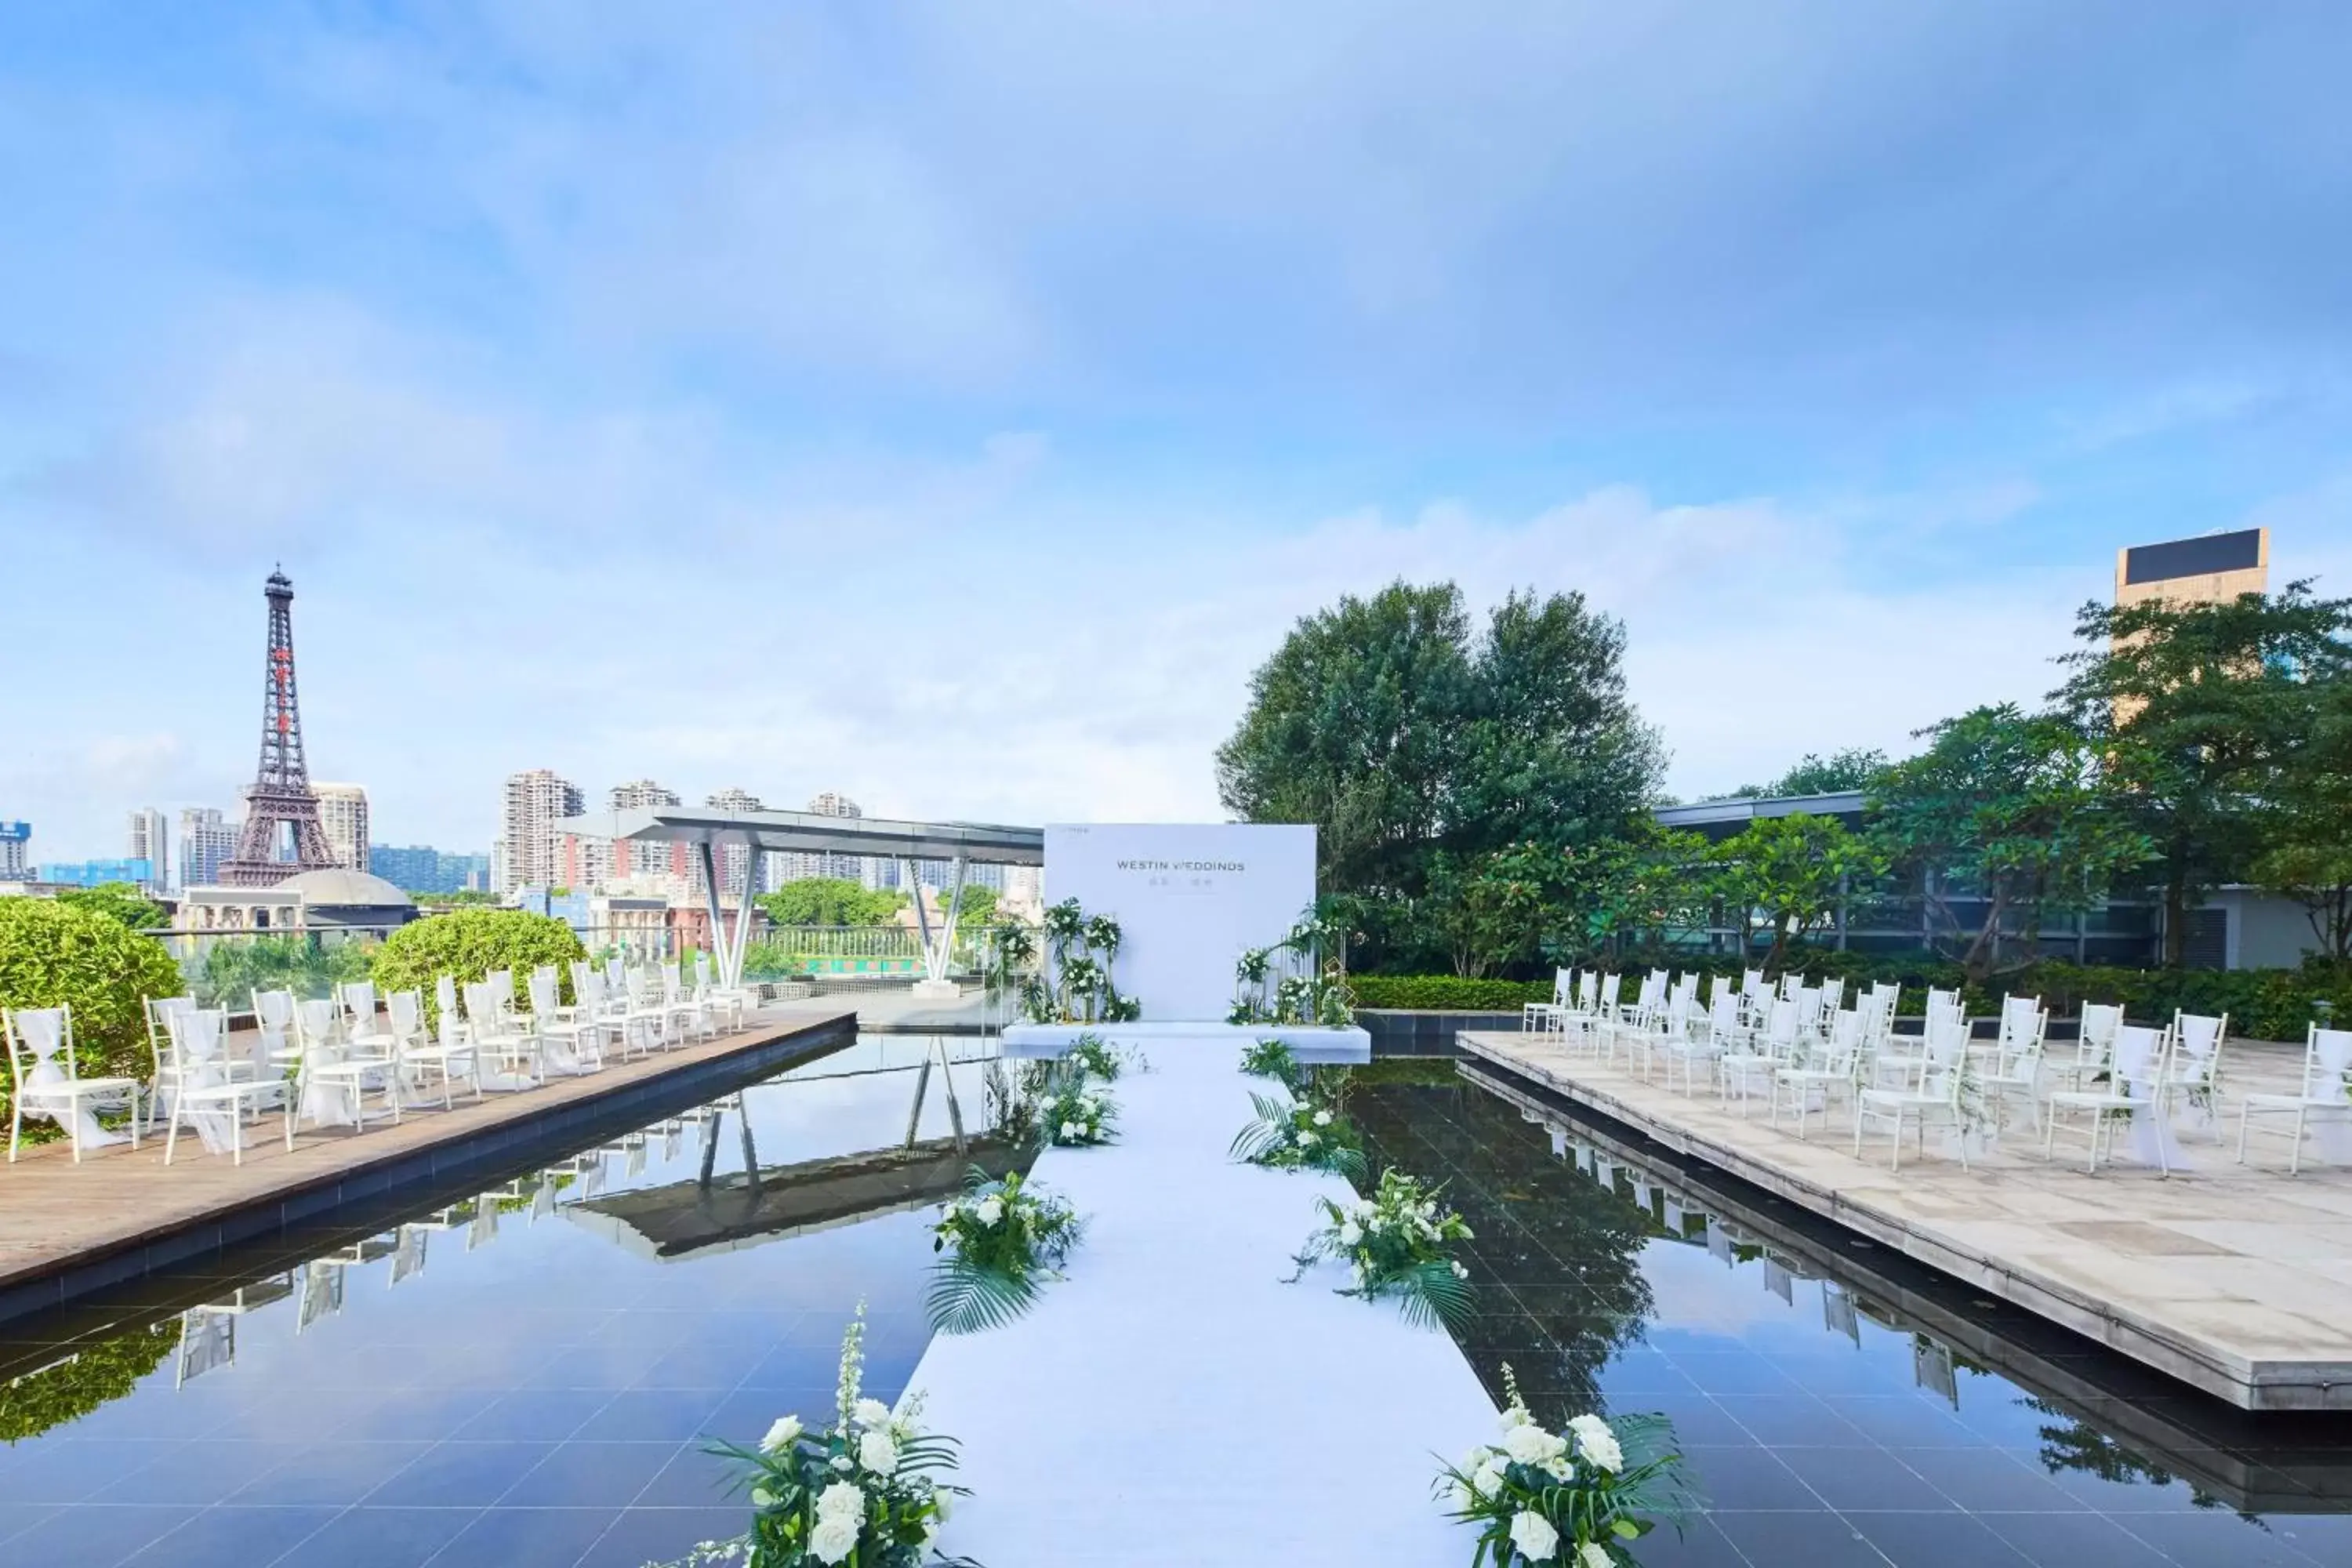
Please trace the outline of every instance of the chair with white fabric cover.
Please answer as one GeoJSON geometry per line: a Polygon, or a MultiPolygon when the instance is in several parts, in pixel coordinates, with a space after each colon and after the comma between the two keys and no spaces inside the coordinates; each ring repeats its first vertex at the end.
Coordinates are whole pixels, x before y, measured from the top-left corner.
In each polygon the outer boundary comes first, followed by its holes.
{"type": "Polygon", "coordinates": [[[488,981],[467,983],[463,987],[469,1040],[477,1054],[477,1072],[496,1071],[510,1083],[518,1073],[527,1080],[521,1088],[545,1084],[543,1052],[538,1037],[520,1027],[503,1005],[497,987],[488,981]]]}
{"type": "Polygon", "coordinates": [[[2011,1099],[2023,1098],[2031,1123],[2038,1129],[2042,1058],[2048,1017],[2038,998],[2005,996],[1997,1037],[1981,1054],[1978,1082],[1980,1091],[1994,1108],[1997,1127],[2005,1123],[2006,1109],[2011,1099]]]}
{"type": "Polygon", "coordinates": [[[380,1082],[385,1097],[385,1108],[395,1125],[401,1119],[402,1106],[395,1044],[389,1034],[378,1030],[374,1042],[365,1047],[352,1042],[344,1030],[345,1012],[337,1000],[302,1000],[295,1007],[295,1036],[300,1050],[293,1093],[289,1097],[285,1122],[285,1143],[290,1151],[299,1121],[307,1119],[316,1125],[334,1124],[363,1129],[368,1118],[364,1098],[372,1082],[380,1082]]]}
{"type": "Polygon", "coordinates": [[[259,1037],[255,1052],[256,1060],[282,1072],[295,1068],[300,1060],[300,1047],[296,1037],[295,1019],[297,997],[289,988],[268,989],[257,988],[251,994],[250,1008],[259,1037]]]}
{"type": "Polygon", "coordinates": [[[84,1078],[79,1075],[69,1005],[61,1002],[57,1007],[0,1010],[0,1035],[5,1035],[12,1077],[12,1110],[9,1162],[17,1159],[23,1118],[28,1114],[66,1123],[71,1135],[74,1163],[80,1163],[86,1142],[112,1142],[94,1120],[98,1110],[125,1108],[131,1111],[131,1140],[135,1150],[139,1142],[138,1079],[119,1076],[84,1078]]]}
{"type": "Polygon", "coordinates": [[[1856,1090],[1853,1156],[1861,1159],[1865,1129],[1874,1122],[1892,1124],[1891,1171],[1899,1172],[1900,1145],[1906,1123],[1916,1124],[1923,1155],[1927,1129],[1938,1124],[1953,1131],[1963,1170],[1968,1168],[1967,1127],[1964,1101],[1968,1058],[1966,1026],[1946,1019],[1931,1022],[1916,1079],[1898,1088],[1871,1087],[1856,1090]]]}
{"type": "Polygon", "coordinates": [[[2124,1024],[2116,1029],[2109,1077],[2104,1085],[2090,1089],[2056,1091],[2048,1097],[2044,1135],[2044,1159],[2054,1159],[2054,1141],[2060,1131],[2077,1131],[2067,1119],[2070,1114],[2088,1114],[2089,1172],[2095,1174],[2103,1143],[2112,1152],[2114,1128],[2117,1122],[2135,1122],[2145,1114],[2155,1125],[2155,1142],[2158,1166],[2168,1174],[2169,1161],[2158,1085],[2163,1080],[2173,1039],[2171,1030],[2124,1024]]]}
{"type": "Polygon", "coordinates": [[[709,953],[698,951],[694,958],[695,994],[709,1010],[716,1027],[730,1033],[740,1031],[745,1012],[758,1004],[757,993],[743,987],[727,988],[716,984],[712,960],[709,953]]]}
{"type": "Polygon", "coordinates": [[[561,1003],[559,973],[552,964],[536,969],[528,982],[531,1010],[531,1027],[544,1043],[551,1061],[564,1070],[576,1075],[602,1069],[604,1064],[600,1046],[603,1026],[578,1003],[567,1006],[561,1003]]]}
{"type": "Polygon", "coordinates": [[[427,1026],[420,990],[411,989],[388,993],[383,999],[399,1073],[404,1077],[415,1077],[419,1092],[428,1092],[432,1079],[439,1079],[445,1109],[454,1109],[454,1081],[461,1076],[469,1080],[474,1100],[483,1097],[474,1051],[452,1005],[440,1011],[437,1030],[427,1026]]]}
{"type": "Polygon", "coordinates": [[[661,1001],[666,1017],[666,1026],[682,1042],[716,1037],[717,1027],[709,1005],[684,986],[679,962],[664,961],[657,968],[661,1001]]]}
{"type": "Polygon", "coordinates": [[[232,1153],[234,1163],[241,1164],[246,1121],[281,1099],[287,1089],[281,1079],[236,1076],[227,1050],[227,1016],[225,1009],[190,1008],[169,1015],[176,1071],[172,1092],[164,1163],[173,1163],[182,1125],[194,1126],[208,1152],[218,1153],[225,1144],[232,1153]]]}
{"type": "Polygon", "coordinates": [[[2073,1052],[2060,1055],[2049,1063],[2049,1069],[2065,1089],[2084,1090],[2108,1071],[2116,1034],[2124,1021],[2124,1009],[2118,1005],[2085,1003],[2080,1009],[2077,1037],[2073,1052]]]}
{"type": "Polygon", "coordinates": [[[333,994],[341,1011],[341,1039],[355,1050],[363,1054],[389,1058],[393,1053],[393,1036],[380,1016],[376,988],[373,981],[360,980],[335,985],[333,994]]]}
{"type": "Polygon", "coordinates": [[[2289,1175],[2299,1174],[2300,1155],[2307,1123],[2311,1118],[2352,1118],[2352,1029],[2321,1028],[2315,1023],[2307,1026],[2306,1051],[2297,1093],[2248,1093],[2242,1101],[2241,1131],[2237,1152],[2237,1163],[2245,1163],[2251,1120],[2254,1113],[2294,1115],[2289,1175]]]}
{"type": "Polygon", "coordinates": [[[2228,1039],[2228,1015],[2211,1016],[2189,1015],[2177,1010],[2170,1030],[2173,1039],[2165,1071],[2158,1081],[2160,1118],[2168,1123],[2181,1102],[2201,1110],[2212,1127],[2217,1143],[2222,1137],[2220,1106],[2220,1078],[2222,1054],[2228,1039]]]}
{"type": "MultiPolygon", "coordinates": [[[[153,1122],[168,1102],[168,1096],[181,1077],[178,1051],[168,1023],[172,1016],[196,1006],[194,997],[181,996],[146,999],[144,1009],[153,1066],[150,1089],[145,1097],[145,1126],[151,1133],[153,1122]]],[[[251,1079],[262,1076],[264,1064],[254,1060],[230,1058],[224,1064],[229,1075],[251,1079]]]]}

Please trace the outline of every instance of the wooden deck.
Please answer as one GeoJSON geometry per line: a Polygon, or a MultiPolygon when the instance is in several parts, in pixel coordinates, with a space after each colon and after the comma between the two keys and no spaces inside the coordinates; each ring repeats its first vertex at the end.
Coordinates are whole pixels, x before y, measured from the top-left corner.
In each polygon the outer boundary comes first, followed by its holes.
{"type": "Polygon", "coordinates": [[[1899,1174],[1889,1172],[1884,1133],[1864,1146],[1872,1158],[1853,1158],[1851,1117],[1806,1141],[1771,1127],[1760,1104],[1746,1118],[1707,1091],[1691,1098],[1539,1036],[1466,1031],[1457,1037],[1465,1053],[1627,1125],[1672,1148],[2247,1410],[2352,1409],[2352,1323],[2342,1309],[2352,1286],[2352,1170],[2315,1163],[2308,1148],[2302,1175],[2285,1174],[2284,1139],[2256,1131],[2249,1166],[2233,1162],[2237,1092],[2281,1088],[2294,1068],[2277,1047],[2250,1047],[2224,1066],[2223,1145],[2181,1124],[2184,1152],[2193,1167],[2162,1178],[2155,1169],[2126,1165],[2084,1174],[2079,1139],[2045,1163],[2038,1139],[2017,1126],[1964,1171],[1955,1159],[1906,1155],[1899,1174]]]}
{"type": "Polygon", "coordinates": [[[764,1065],[781,1070],[797,1058],[845,1043],[856,1026],[853,1010],[804,1004],[764,1009],[738,1032],[527,1090],[407,1111],[398,1125],[379,1120],[363,1130],[304,1128],[288,1151],[275,1113],[263,1117],[239,1165],[184,1133],[173,1164],[165,1166],[161,1136],[89,1153],[77,1165],[63,1141],[23,1152],[16,1164],[0,1165],[0,1320],[43,1309],[249,1237],[331,1214],[335,1208],[524,1148],[560,1130],[764,1065]]]}

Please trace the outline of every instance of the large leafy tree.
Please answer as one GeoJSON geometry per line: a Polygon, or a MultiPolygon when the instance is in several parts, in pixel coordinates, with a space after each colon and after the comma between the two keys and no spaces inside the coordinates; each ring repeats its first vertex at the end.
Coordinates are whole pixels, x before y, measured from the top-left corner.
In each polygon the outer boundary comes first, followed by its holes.
{"type": "Polygon", "coordinates": [[[2168,963],[2180,963],[2189,931],[2188,913],[2224,878],[2249,874],[2275,825],[2270,809],[2302,770],[2325,764],[2315,749],[2352,668],[2352,600],[2315,598],[2307,582],[2295,582],[2277,595],[2246,594],[2221,604],[2177,605],[2162,598],[2131,605],[2086,605],[2078,614],[2076,634],[2082,646],[2064,658],[2074,673],[2053,698],[2105,756],[2115,807],[2153,842],[2160,872],[2168,963]]]}
{"type": "Polygon", "coordinates": [[[2278,781],[2265,822],[2267,846],[2252,865],[2252,878],[2266,889],[2302,904],[2323,954],[2338,961],[2352,960],[2352,682],[2340,679],[2322,686],[2317,723],[2298,766],[2288,769],[2278,781]]]}
{"type": "Polygon", "coordinates": [[[1431,858],[1444,832],[1473,682],[1468,621],[1458,589],[1450,584],[1416,587],[1399,582],[1367,598],[1343,597],[1337,605],[1302,619],[1253,679],[1250,704],[1235,731],[1215,754],[1221,799],[1243,821],[1317,824],[1321,885],[1334,892],[1415,897],[1426,889],[1431,858]]]}
{"type": "Polygon", "coordinates": [[[1996,973],[2032,962],[2044,915],[2104,900],[2115,878],[2147,861],[2154,847],[2143,833],[2108,805],[2101,752],[2063,718],[2027,715],[2012,704],[1980,708],[1919,732],[1929,743],[1920,754],[1884,770],[1869,787],[1874,835],[1926,901],[1940,949],[1961,963],[1969,979],[1980,984],[1996,973]],[[1980,907],[1967,926],[1955,914],[1960,900],[1980,907]]]}
{"type": "MultiPolygon", "coordinates": [[[[1475,894],[1484,913],[1461,912],[1441,943],[1452,950],[1468,929],[1487,928],[1471,945],[1502,942],[1496,930],[1527,931],[1528,899],[1517,869],[1487,862],[1528,844],[1541,853],[1621,835],[1652,803],[1662,766],[1657,742],[1626,701],[1621,668],[1623,630],[1573,595],[1509,596],[1475,637],[1459,590],[1450,584],[1418,586],[1400,583],[1302,619],[1254,678],[1249,710],[1216,755],[1222,799],[1243,820],[1316,823],[1325,889],[1399,908],[1475,894]]],[[[1524,951],[1516,934],[1502,945],[1524,951]]]]}
{"type": "Polygon", "coordinates": [[[1744,830],[1715,846],[1714,892],[1744,922],[1760,921],[1771,934],[1764,968],[1777,973],[1792,940],[1827,921],[1843,897],[1886,870],[1885,853],[1868,837],[1850,832],[1838,818],[1801,813],[1754,819],[1744,830]]]}

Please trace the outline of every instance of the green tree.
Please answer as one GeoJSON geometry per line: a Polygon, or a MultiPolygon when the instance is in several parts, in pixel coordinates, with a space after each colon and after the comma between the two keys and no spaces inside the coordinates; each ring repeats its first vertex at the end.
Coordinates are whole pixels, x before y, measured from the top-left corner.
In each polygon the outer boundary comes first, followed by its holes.
{"type": "Polygon", "coordinates": [[[241,1009],[248,1006],[255,990],[291,990],[299,996],[316,999],[329,995],[333,985],[370,976],[373,945],[356,938],[328,942],[319,935],[289,933],[249,936],[225,934],[201,938],[203,958],[195,972],[194,994],[205,1005],[241,1009]]]}
{"type": "MultiPolygon", "coordinates": [[[[1458,896],[1480,883],[1479,859],[1527,842],[1550,851],[1615,837],[1645,814],[1663,768],[1657,741],[1626,702],[1621,668],[1623,630],[1573,595],[1510,595],[1475,640],[1459,589],[1450,584],[1418,586],[1400,583],[1302,619],[1253,679],[1250,707],[1216,755],[1221,798],[1244,821],[1314,823],[1318,828],[1321,883],[1330,892],[1429,910],[1436,883],[1458,896]]],[[[1449,921],[1464,932],[1496,917],[1493,909],[1416,922],[1425,933],[1449,921]]],[[[1488,902],[1504,895],[1491,884],[1476,895],[1488,902]]]]}
{"type": "Polygon", "coordinates": [[[564,921],[518,910],[475,910],[425,916],[394,931],[374,952],[373,975],[383,991],[420,989],[428,1019],[438,1015],[434,987],[438,977],[446,973],[461,984],[480,981],[493,969],[512,971],[519,994],[534,968],[547,964],[557,965],[560,991],[568,998],[571,988],[569,963],[588,956],[576,933],[564,921]]]}
{"type": "Polygon", "coordinates": [[[1851,747],[1825,756],[1809,752],[1779,778],[1766,784],[1744,784],[1726,798],[1771,798],[1861,791],[1889,764],[1883,750],[1851,747]]]}
{"type": "Polygon", "coordinates": [[[135,885],[116,880],[90,887],[63,889],[57,894],[57,901],[110,918],[136,932],[166,929],[171,921],[163,907],[146,897],[135,885]]]}
{"type": "Polygon", "coordinates": [[[1930,742],[1921,753],[1883,771],[1869,787],[1873,837],[1919,890],[1934,923],[1936,949],[1958,959],[1973,984],[2034,961],[2042,923],[2048,913],[2081,909],[2105,900],[2115,879],[2148,860],[2153,847],[2147,837],[2111,807],[2099,751],[2063,718],[2027,715],[2012,704],[1979,708],[1917,733],[1930,742]],[[1953,907],[1960,900],[1982,902],[1982,915],[1963,929],[1953,907]]]}
{"type": "Polygon", "coordinates": [[[1772,933],[1764,965],[1768,973],[1778,973],[1792,939],[1819,926],[1851,891],[1885,871],[1885,854],[1865,837],[1850,832],[1838,818],[1798,813],[1784,816],[1760,817],[1716,847],[1712,889],[1745,924],[1760,918],[1772,933]]]}
{"type": "Polygon", "coordinates": [[[772,926],[859,926],[888,923],[907,901],[904,893],[887,889],[868,890],[856,882],[844,879],[814,878],[789,881],[774,891],[760,895],[756,901],[767,913],[772,926]]]}
{"type": "MultiPolygon", "coordinates": [[[[134,932],[111,916],[49,899],[0,898],[0,1008],[46,1008],[64,1004],[72,1010],[78,1071],[84,1076],[150,1076],[153,1067],[144,1016],[144,1000],[182,994],[186,990],[179,967],[158,940],[134,932]]],[[[0,1095],[0,1115],[6,1111],[6,1099],[0,1095]]]]}
{"type": "Polygon", "coordinates": [[[1468,621],[1459,591],[1451,583],[1415,588],[1399,581],[1365,600],[1345,595],[1336,606],[1302,619],[1253,679],[1250,703],[1235,731],[1215,753],[1221,799],[1243,821],[1317,824],[1320,884],[1334,891],[1411,898],[1426,891],[1431,857],[1443,833],[1473,685],[1468,621]]]}
{"type": "Polygon", "coordinates": [[[2246,874],[2267,847],[2270,809],[2299,770],[2321,764],[2326,721],[2352,674],[2352,600],[2315,598],[2307,582],[2295,582],[2277,595],[2245,594],[2221,604],[2177,605],[2162,598],[2131,605],[2085,605],[2077,616],[2078,648],[2062,660],[2074,673],[2053,698],[2105,757],[2115,808],[2156,846],[2165,920],[2166,961],[2180,963],[2189,932],[2188,913],[2224,878],[2246,874]]]}

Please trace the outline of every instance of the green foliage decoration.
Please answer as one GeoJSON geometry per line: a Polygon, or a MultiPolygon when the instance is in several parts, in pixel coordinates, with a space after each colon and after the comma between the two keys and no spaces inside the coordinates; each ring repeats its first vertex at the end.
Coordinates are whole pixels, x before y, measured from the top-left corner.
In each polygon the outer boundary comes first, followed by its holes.
{"type": "Polygon", "coordinates": [[[961,1335],[1003,1325],[1035,1303],[1042,1280],[1060,1278],[1058,1270],[1082,1237],[1084,1224],[1066,1200],[1013,1172],[998,1181],[975,1165],[967,1176],[963,1194],[946,1205],[934,1226],[934,1251],[939,1254],[925,1302],[934,1330],[961,1335]]]}
{"type": "Polygon", "coordinates": [[[588,957],[577,935],[564,921],[521,910],[459,910],[415,921],[394,932],[375,952],[373,975],[382,990],[420,989],[428,1020],[436,1017],[435,981],[445,973],[462,984],[481,981],[495,968],[513,971],[519,994],[533,969],[547,963],[557,966],[562,993],[568,1002],[571,990],[570,963],[588,957]]]}
{"type": "MultiPolygon", "coordinates": [[[[153,1067],[143,1007],[144,1000],[182,994],[186,990],[180,969],[159,941],[135,932],[109,915],[47,899],[0,898],[0,1008],[47,1008],[63,1004],[72,1010],[78,1071],[83,1076],[150,1077],[153,1067]]],[[[0,1085],[0,1115],[6,1114],[13,1089],[13,1076],[0,1085]]]]}

